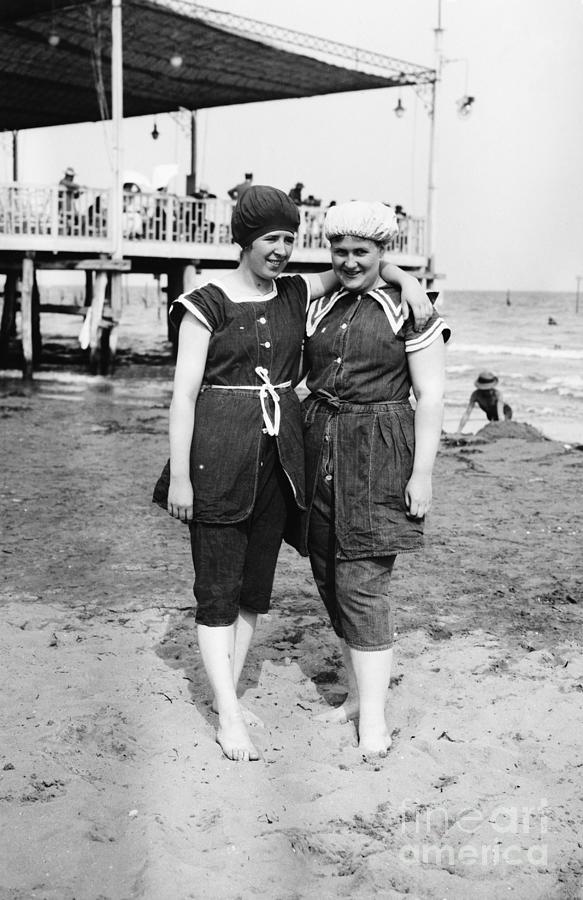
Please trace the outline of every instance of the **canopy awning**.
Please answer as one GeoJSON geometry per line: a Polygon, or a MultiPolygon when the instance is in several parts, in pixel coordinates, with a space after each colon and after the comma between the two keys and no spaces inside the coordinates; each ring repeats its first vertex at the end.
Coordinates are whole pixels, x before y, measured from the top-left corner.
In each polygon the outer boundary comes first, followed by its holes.
{"type": "MultiPolygon", "coordinates": [[[[188,0],[123,0],[123,97],[125,117],[170,112],[180,108],[195,109],[433,82],[435,70],[205,7],[188,0]]],[[[15,130],[111,118],[110,100],[111,0],[3,0],[0,9],[0,130],[15,130]]]]}

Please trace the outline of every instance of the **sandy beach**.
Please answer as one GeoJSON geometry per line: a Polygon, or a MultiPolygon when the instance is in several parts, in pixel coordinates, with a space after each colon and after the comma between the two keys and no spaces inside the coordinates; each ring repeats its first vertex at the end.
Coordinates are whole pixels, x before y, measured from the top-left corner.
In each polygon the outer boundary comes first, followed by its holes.
{"type": "MultiPolygon", "coordinates": [[[[333,2],[262,3],[251,0],[93,0],[0,0],[0,518],[0,900],[583,900],[583,181],[577,148],[583,146],[583,2],[333,2]],[[151,500],[169,453],[168,422],[178,344],[170,306],[210,280],[220,283],[182,331],[173,431],[179,459],[188,447],[193,391],[212,386],[203,401],[234,413],[233,431],[194,461],[201,481],[218,483],[244,435],[249,387],[259,388],[266,428],[287,441],[273,389],[306,395],[308,375],[296,386],[294,357],[305,323],[317,329],[301,356],[341,398],[384,400],[401,433],[387,425],[354,446],[349,466],[396,470],[410,437],[406,412],[390,403],[402,396],[404,352],[424,416],[417,418],[418,503],[427,502],[424,455],[441,425],[424,548],[398,556],[390,581],[396,604],[394,660],[385,713],[392,744],[383,757],[359,751],[358,721],[329,721],[348,693],[342,655],[306,559],[286,544],[279,555],[270,612],[260,618],[238,689],[258,761],[228,760],[216,739],[218,719],[198,644],[189,530],[151,500]],[[380,292],[388,261],[417,278],[447,326],[443,415],[437,418],[436,388],[441,391],[441,324],[432,319],[416,338],[380,292]],[[316,275],[332,266],[348,292],[331,294],[328,278],[277,285],[278,273],[316,275]],[[473,391],[481,384],[495,385],[500,422],[489,422],[473,391]],[[365,201],[354,221],[347,200],[365,201]]],[[[333,488],[343,472],[335,436],[327,434],[333,488]]],[[[412,283],[397,276],[404,297],[416,308],[412,283]]],[[[290,463],[299,449],[289,428],[290,463]]]]}
{"type": "Polygon", "coordinates": [[[3,475],[2,617],[1,898],[57,900],[185,900],[189,898],[461,898],[575,898],[583,895],[581,766],[583,667],[581,652],[582,584],[580,490],[583,454],[518,423],[493,424],[466,439],[444,439],[439,455],[426,552],[399,558],[393,582],[399,605],[396,662],[388,711],[395,744],[387,760],[367,764],[357,753],[354,725],[321,725],[314,717],[341,698],[343,689],[338,649],[315,592],[307,562],[286,546],[280,557],[271,613],[262,620],[243,680],[244,701],[261,721],[251,730],[264,758],[256,764],[226,761],[214,740],[215,724],[195,639],[187,532],[150,502],[152,486],[166,455],[166,398],[143,389],[132,393],[100,378],[76,395],[46,384],[27,389],[18,381],[2,382],[3,475]]]}

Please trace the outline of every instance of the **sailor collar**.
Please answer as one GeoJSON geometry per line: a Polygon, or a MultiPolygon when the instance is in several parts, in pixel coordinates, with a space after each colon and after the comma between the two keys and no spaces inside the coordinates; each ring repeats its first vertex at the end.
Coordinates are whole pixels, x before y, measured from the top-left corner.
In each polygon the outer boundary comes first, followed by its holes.
{"type": "MultiPolygon", "coordinates": [[[[389,288],[375,288],[357,296],[369,296],[380,305],[394,333],[397,334],[403,326],[404,322],[400,300],[396,301],[391,295],[393,290],[389,288]]],[[[347,289],[343,288],[333,293],[320,298],[310,303],[307,314],[306,333],[308,337],[313,336],[321,322],[332,309],[337,301],[350,293],[347,289]]]]}

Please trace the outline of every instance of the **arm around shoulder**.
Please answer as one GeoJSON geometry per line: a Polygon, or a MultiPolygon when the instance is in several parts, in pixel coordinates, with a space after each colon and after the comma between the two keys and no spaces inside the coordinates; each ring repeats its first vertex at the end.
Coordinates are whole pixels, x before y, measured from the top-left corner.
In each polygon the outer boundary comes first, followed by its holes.
{"type": "Polygon", "coordinates": [[[432,315],[433,307],[423,287],[417,278],[394,264],[385,261],[381,266],[380,274],[384,281],[400,288],[403,317],[406,321],[412,311],[415,321],[416,330],[422,329],[432,315]]]}
{"type": "Polygon", "coordinates": [[[315,300],[338,289],[340,282],[333,270],[329,269],[319,273],[309,273],[304,275],[309,287],[311,300],[315,300]]]}

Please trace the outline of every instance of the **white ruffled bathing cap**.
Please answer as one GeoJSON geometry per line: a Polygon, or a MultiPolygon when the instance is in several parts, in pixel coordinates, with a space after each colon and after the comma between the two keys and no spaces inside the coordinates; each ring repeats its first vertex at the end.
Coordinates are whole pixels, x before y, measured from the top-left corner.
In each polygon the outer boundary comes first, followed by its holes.
{"type": "Polygon", "coordinates": [[[393,208],[377,201],[352,201],[330,207],[326,214],[324,227],[326,239],[347,235],[371,240],[381,243],[385,243],[397,233],[398,229],[397,219],[393,208]]]}

